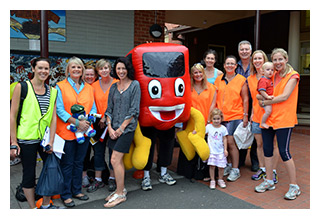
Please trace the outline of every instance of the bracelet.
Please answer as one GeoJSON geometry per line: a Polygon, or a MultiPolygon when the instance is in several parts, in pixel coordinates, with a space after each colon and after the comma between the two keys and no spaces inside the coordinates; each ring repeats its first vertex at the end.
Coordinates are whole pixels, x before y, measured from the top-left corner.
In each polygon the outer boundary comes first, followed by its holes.
{"type": "Polygon", "coordinates": [[[75,124],[76,127],[79,127],[79,121],[80,120],[76,119],[75,124]]]}
{"type": "Polygon", "coordinates": [[[18,147],[15,145],[11,145],[10,148],[11,151],[13,149],[18,150],[18,147]]]}
{"type": "Polygon", "coordinates": [[[262,101],[262,107],[264,107],[265,106],[264,101],[263,99],[262,101]]]}
{"type": "Polygon", "coordinates": [[[124,132],[124,131],[120,126],[119,128],[122,133],[124,132]]]}
{"type": "Polygon", "coordinates": [[[248,113],[243,113],[243,115],[248,116],[248,113]]]}

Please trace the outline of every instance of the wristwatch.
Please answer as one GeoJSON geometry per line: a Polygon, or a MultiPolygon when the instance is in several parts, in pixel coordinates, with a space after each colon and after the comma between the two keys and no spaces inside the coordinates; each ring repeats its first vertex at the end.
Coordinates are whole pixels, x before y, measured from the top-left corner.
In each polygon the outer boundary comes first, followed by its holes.
{"type": "Polygon", "coordinates": [[[264,107],[265,106],[264,101],[263,99],[261,105],[262,103],[262,107],[264,107]]]}
{"type": "Polygon", "coordinates": [[[17,150],[18,150],[18,147],[15,145],[10,145],[10,150],[14,149],[17,150]]]}

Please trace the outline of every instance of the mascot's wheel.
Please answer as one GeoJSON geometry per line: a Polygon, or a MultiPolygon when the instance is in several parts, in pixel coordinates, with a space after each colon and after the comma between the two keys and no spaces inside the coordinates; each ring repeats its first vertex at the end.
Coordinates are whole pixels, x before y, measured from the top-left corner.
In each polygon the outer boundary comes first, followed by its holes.
{"type": "Polygon", "coordinates": [[[133,174],[133,178],[138,179],[142,179],[144,175],[144,171],[142,170],[136,170],[133,174]]]}
{"type": "MultiPolygon", "coordinates": [[[[36,207],[39,209],[41,207],[43,200],[43,198],[40,198],[36,203],[36,207]]],[[[50,204],[54,205],[53,204],[53,201],[51,200],[50,199],[50,204]]]]}

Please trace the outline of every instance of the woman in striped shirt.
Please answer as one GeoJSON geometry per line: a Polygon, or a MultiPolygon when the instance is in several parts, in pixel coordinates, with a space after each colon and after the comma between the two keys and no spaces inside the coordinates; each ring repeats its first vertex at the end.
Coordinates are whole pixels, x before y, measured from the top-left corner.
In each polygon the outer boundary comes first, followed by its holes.
{"type": "MultiPolygon", "coordinates": [[[[17,116],[20,103],[21,89],[21,83],[17,84],[13,93],[10,117],[10,128],[11,144],[15,149],[10,150],[15,152],[10,152],[17,155],[20,153],[21,155],[23,171],[22,185],[24,193],[29,205],[32,209],[36,208],[35,201],[35,180],[36,174],[35,170],[36,166],[37,152],[39,153],[44,162],[45,162],[48,153],[52,153],[52,149],[56,127],[56,101],[57,93],[56,89],[52,88],[45,84],[50,72],[50,62],[48,58],[39,57],[31,62],[32,68],[34,75],[32,79],[26,82],[28,90],[22,107],[20,120],[17,127],[17,116]],[[40,144],[47,126],[50,127],[50,138],[49,143],[50,149],[46,151],[43,148],[40,144]]],[[[44,196],[43,203],[41,208],[59,208],[49,203],[51,196],[44,196]]]]}

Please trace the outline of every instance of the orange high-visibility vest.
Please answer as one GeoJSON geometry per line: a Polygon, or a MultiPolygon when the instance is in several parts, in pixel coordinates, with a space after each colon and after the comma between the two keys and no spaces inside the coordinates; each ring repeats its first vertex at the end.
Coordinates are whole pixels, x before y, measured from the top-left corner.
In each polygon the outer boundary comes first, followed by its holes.
{"type": "Polygon", "coordinates": [[[256,74],[252,75],[250,75],[247,79],[249,87],[250,93],[251,93],[252,101],[253,114],[252,121],[253,121],[260,124],[262,117],[262,116],[264,113],[264,109],[261,107],[260,107],[258,99],[257,100],[256,96],[258,93],[257,88],[258,80],[256,76],[256,74]]]}
{"type": "Polygon", "coordinates": [[[103,91],[100,85],[100,80],[98,80],[91,85],[93,87],[94,91],[94,98],[98,114],[102,114],[102,118],[106,110],[108,105],[108,101],[109,91],[111,87],[112,84],[118,81],[119,80],[114,79],[113,80],[110,86],[105,93],[103,91]]]}
{"type": "Polygon", "coordinates": [[[216,87],[210,83],[207,84],[207,89],[206,89],[199,94],[195,91],[195,89],[191,92],[191,96],[192,104],[191,106],[200,111],[203,114],[206,124],[209,116],[210,105],[211,106],[214,95],[216,91],[216,87]]]}
{"type": "Polygon", "coordinates": [[[218,90],[217,95],[217,107],[223,112],[224,116],[224,121],[239,120],[243,119],[243,115],[244,111],[243,108],[243,103],[241,95],[241,91],[246,79],[245,77],[239,74],[236,74],[236,75],[227,85],[224,79],[221,78],[225,75],[222,75],[218,76],[215,82],[215,86],[216,85],[218,90]]]}
{"type": "MultiPolygon", "coordinates": [[[[87,83],[85,83],[85,85],[79,94],[76,93],[76,92],[70,84],[67,79],[66,79],[56,84],[59,86],[59,87],[61,91],[65,110],[71,115],[72,115],[71,110],[71,106],[75,104],[78,104],[84,106],[84,111],[85,109],[86,114],[89,114],[93,105],[94,101],[94,91],[92,87],[92,86],[87,83]]],[[[65,140],[72,140],[76,139],[76,138],[75,134],[67,129],[68,122],[66,123],[63,121],[57,116],[57,127],[56,132],[59,136],[65,140]]]]}
{"type": "Polygon", "coordinates": [[[272,112],[267,121],[265,122],[270,126],[274,128],[272,129],[287,128],[293,127],[297,124],[298,124],[296,111],[297,112],[298,89],[299,82],[300,76],[296,71],[291,71],[293,72],[289,73],[283,78],[281,80],[278,84],[274,86],[274,91],[273,95],[276,97],[282,94],[288,82],[291,78],[293,75],[297,74],[298,76],[298,81],[295,87],[290,96],[286,101],[279,103],[273,104],[272,107],[272,112]]]}

